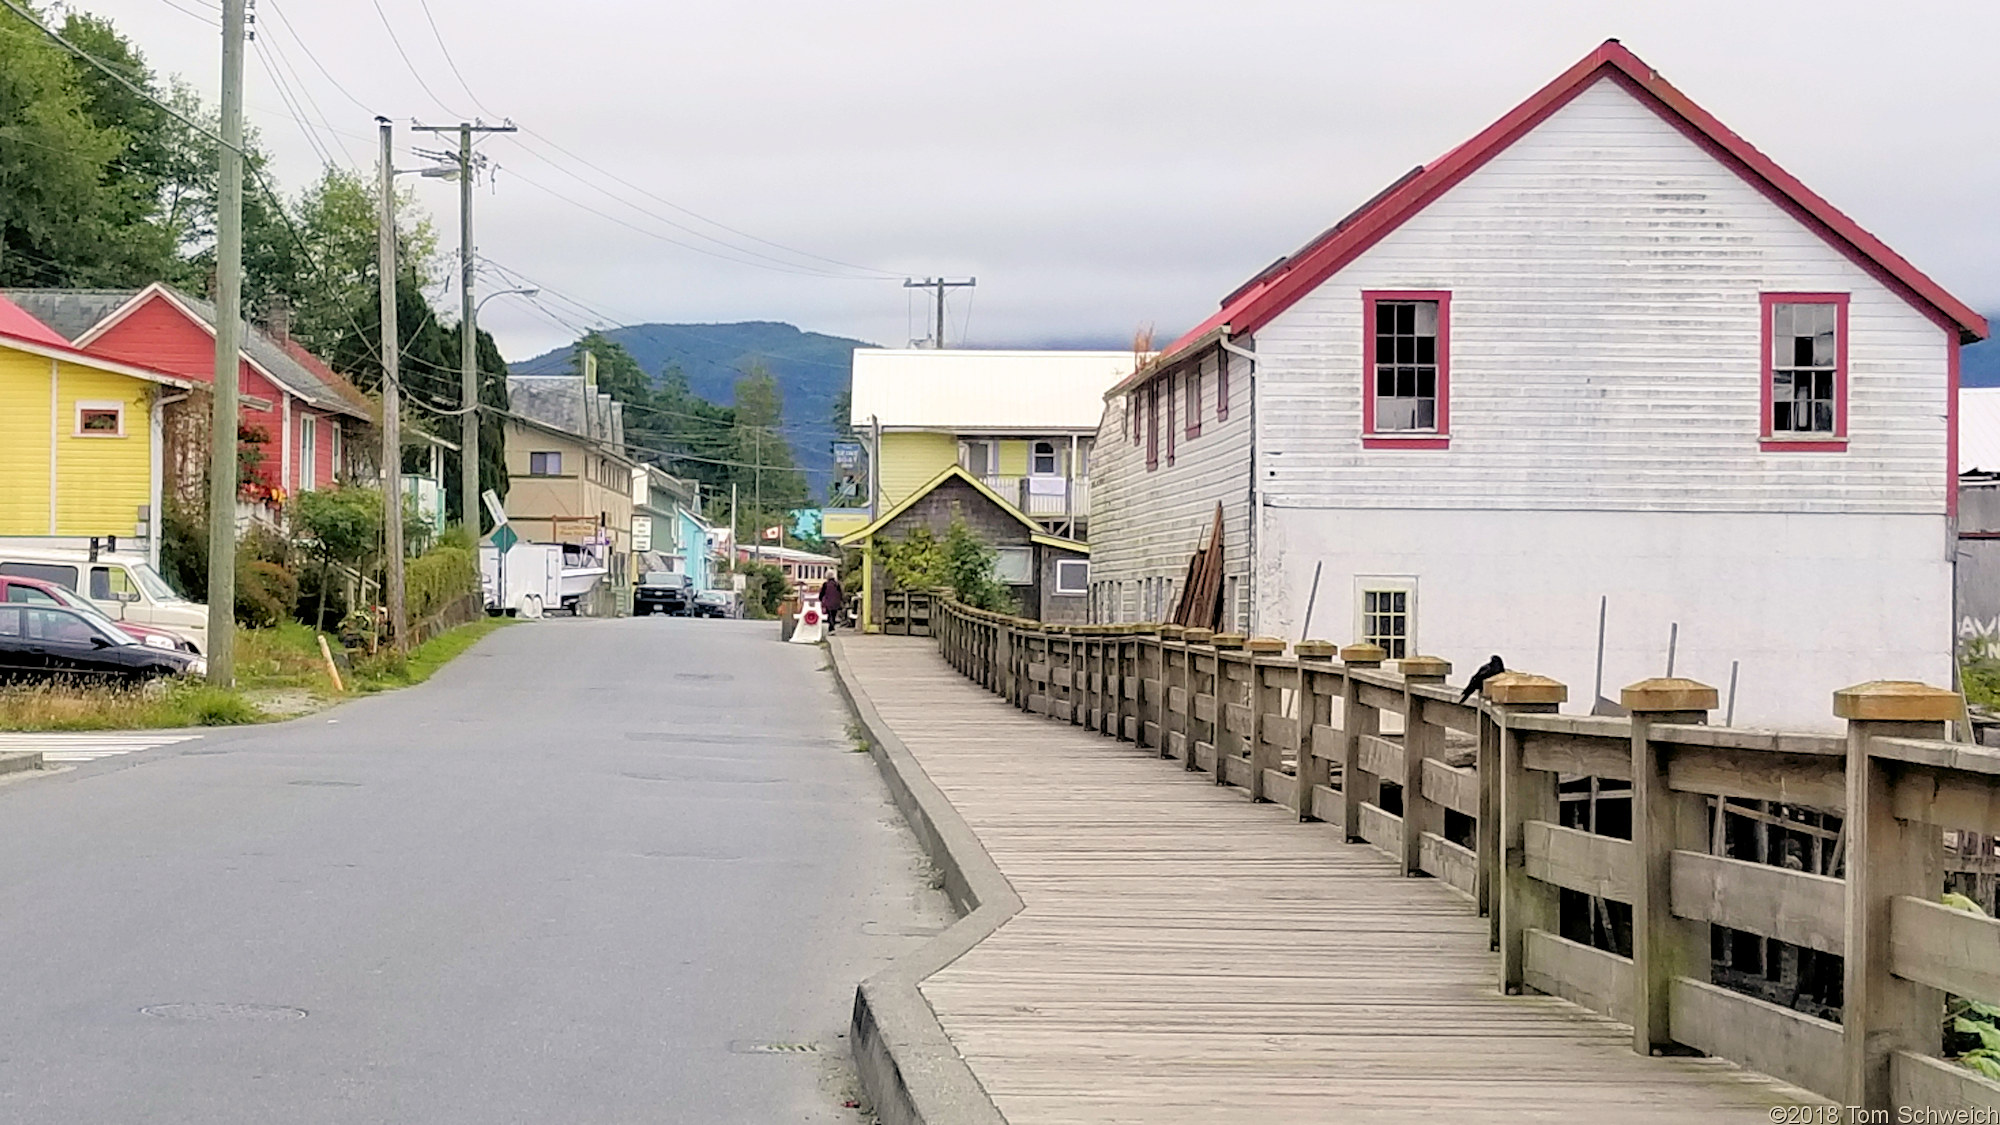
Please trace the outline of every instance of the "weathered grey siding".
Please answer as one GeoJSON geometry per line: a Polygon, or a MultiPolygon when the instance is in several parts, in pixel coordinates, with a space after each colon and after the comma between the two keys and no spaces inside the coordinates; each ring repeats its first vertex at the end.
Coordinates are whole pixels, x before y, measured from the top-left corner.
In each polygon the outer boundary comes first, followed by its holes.
{"type": "Polygon", "coordinates": [[[1225,573],[1225,591],[1238,590],[1237,606],[1225,608],[1225,621],[1236,621],[1247,612],[1250,517],[1251,380],[1248,361],[1230,358],[1228,417],[1218,418],[1218,351],[1201,356],[1201,433],[1188,437],[1185,372],[1171,380],[1176,397],[1173,464],[1167,462],[1166,403],[1160,405],[1160,464],[1149,471],[1145,436],[1133,437],[1130,411],[1144,399],[1121,396],[1109,401],[1093,452],[1091,534],[1094,586],[1098,587],[1096,619],[1107,621],[1139,621],[1160,615],[1140,601],[1147,582],[1172,589],[1163,599],[1169,612],[1193,552],[1205,542],[1218,501],[1223,506],[1225,573]]]}

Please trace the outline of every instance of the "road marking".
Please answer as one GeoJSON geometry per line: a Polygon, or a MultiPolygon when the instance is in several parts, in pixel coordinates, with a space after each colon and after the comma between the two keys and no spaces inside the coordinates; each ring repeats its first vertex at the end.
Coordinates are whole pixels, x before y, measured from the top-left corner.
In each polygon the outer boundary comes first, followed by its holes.
{"type": "Polygon", "coordinates": [[[184,742],[200,738],[198,734],[161,735],[140,733],[0,733],[0,752],[41,751],[46,763],[69,763],[86,762],[184,742]]]}

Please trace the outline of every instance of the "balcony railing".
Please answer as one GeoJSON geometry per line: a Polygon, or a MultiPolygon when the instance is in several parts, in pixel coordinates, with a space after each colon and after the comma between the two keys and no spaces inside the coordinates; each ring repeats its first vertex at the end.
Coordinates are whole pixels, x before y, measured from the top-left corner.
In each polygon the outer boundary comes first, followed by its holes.
{"type": "Polygon", "coordinates": [[[984,476],[985,484],[1013,504],[1024,514],[1039,519],[1087,519],[1089,514],[1089,482],[1087,478],[1072,480],[1060,477],[997,475],[984,476]]]}

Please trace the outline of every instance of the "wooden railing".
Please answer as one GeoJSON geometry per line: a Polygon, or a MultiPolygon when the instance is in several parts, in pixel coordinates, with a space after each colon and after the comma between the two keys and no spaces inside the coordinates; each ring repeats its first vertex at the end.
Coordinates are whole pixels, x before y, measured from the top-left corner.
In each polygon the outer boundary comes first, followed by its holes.
{"type": "Polygon", "coordinates": [[[1501,990],[1557,995],[1631,1025],[1636,1051],[1717,1055],[1853,1107],[1985,1110],[2000,1106],[2000,1085],[1942,1057],[1946,995],[2000,1005],[2000,921],[1941,905],[1943,842],[1969,832],[2000,836],[2000,752],[1942,740],[1961,703],[1955,693],[1911,683],[1875,682],[1833,693],[1846,735],[1791,734],[1708,726],[1717,692],[1687,679],[1644,680],[1621,693],[1629,719],[1558,715],[1567,687],[1543,676],[1511,672],[1488,681],[1483,698],[1461,703],[1446,661],[1418,656],[1387,664],[1378,646],[1279,641],[1169,626],[1051,626],[972,609],[940,597],[931,621],[942,654],[957,670],[1025,710],[1135,744],[1383,851],[1408,875],[1438,878],[1490,919],[1501,990]],[[1810,963],[1825,971],[1819,1015],[1736,988],[1726,949],[1745,943],[1785,964],[1810,963]],[[1814,870],[1791,842],[1809,830],[1814,870]]]}

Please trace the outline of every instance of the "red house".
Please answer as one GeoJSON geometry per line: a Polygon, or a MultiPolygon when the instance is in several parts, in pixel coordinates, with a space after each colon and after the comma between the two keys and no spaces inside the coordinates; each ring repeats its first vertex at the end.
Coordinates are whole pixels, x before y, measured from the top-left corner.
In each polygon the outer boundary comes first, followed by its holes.
{"type": "MultiPolygon", "coordinates": [[[[276,502],[297,491],[327,486],[348,476],[348,450],[375,416],[375,407],[358,389],[289,337],[283,324],[245,324],[239,373],[240,437],[249,453],[245,457],[243,495],[246,500],[276,502]]],[[[6,296],[83,351],[177,375],[201,384],[213,383],[215,306],[159,282],[139,290],[11,290],[6,296]]],[[[169,466],[168,489],[199,487],[199,467],[169,466]]]]}

